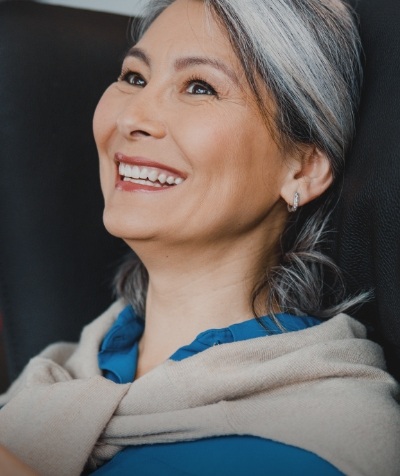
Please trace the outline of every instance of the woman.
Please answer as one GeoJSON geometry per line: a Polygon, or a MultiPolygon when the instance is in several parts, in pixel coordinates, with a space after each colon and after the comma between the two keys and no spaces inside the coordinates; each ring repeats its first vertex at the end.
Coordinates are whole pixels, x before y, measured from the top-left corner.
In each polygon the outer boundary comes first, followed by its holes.
{"type": "Polygon", "coordinates": [[[346,5],[338,0],[205,1],[201,0],[151,1],[136,42],[124,60],[120,78],[104,93],[94,116],[94,133],[99,153],[101,182],[105,201],[104,222],[109,232],[124,239],[140,258],[122,269],[117,283],[122,298],[84,330],[80,343],[53,345],[31,362],[2,401],[8,402],[0,414],[0,442],[42,474],[80,474],[84,467],[99,474],[267,474],[398,474],[397,447],[400,434],[399,388],[385,372],[381,349],[366,340],[364,327],[341,313],[360,299],[344,300],[340,289],[325,299],[322,283],[324,267],[340,282],[337,268],[318,250],[326,217],[327,191],[342,167],[344,153],[352,137],[354,111],[358,101],[360,76],[358,36],[346,5]]]}

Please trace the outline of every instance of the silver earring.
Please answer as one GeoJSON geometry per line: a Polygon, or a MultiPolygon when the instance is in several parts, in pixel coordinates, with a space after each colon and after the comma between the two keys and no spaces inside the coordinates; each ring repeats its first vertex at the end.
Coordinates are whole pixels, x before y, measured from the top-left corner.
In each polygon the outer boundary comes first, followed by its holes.
{"type": "Polygon", "coordinates": [[[288,204],[287,207],[289,212],[292,213],[296,212],[299,206],[300,198],[300,194],[296,191],[294,195],[293,201],[293,205],[288,204]]]}

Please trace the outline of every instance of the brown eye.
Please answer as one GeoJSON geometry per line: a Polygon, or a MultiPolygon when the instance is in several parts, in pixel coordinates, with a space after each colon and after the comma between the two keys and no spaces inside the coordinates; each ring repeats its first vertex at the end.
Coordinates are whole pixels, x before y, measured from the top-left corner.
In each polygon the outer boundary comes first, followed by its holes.
{"type": "Polygon", "coordinates": [[[217,95],[217,94],[214,88],[206,82],[202,80],[191,80],[188,84],[187,89],[186,89],[188,93],[196,95],[217,95]]]}
{"type": "Polygon", "coordinates": [[[133,86],[143,87],[146,86],[146,82],[143,77],[139,74],[131,71],[126,71],[128,72],[123,72],[119,78],[119,81],[123,81],[133,86]]]}

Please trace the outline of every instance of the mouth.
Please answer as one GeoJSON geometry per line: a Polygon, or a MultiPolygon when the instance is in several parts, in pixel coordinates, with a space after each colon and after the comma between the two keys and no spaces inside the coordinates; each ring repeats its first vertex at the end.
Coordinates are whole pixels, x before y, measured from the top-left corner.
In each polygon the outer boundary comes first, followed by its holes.
{"type": "Polygon", "coordinates": [[[117,165],[118,181],[123,183],[125,190],[131,183],[134,189],[152,190],[169,189],[180,185],[185,181],[185,177],[179,172],[171,168],[143,158],[131,158],[118,153],[115,157],[115,161],[117,165]]]}

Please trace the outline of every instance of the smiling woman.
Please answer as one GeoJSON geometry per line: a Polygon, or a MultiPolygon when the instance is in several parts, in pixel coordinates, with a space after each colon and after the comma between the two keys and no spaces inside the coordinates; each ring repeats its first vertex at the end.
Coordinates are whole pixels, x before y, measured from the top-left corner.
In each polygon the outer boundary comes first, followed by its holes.
{"type": "Polygon", "coordinates": [[[123,266],[116,281],[120,299],[83,331],[79,344],[54,344],[33,361],[0,401],[7,404],[0,414],[0,441],[43,475],[114,474],[218,474],[397,475],[400,422],[398,383],[383,370],[385,365],[379,346],[365,339],[365,327],[341,312],[362,301],[366,295],[346,299],[338,268],[321,250],[330,205],[329,188],[341,169],[354,128],[354,112],[359,100],[361,76],[358,36],[350,10],[341,0],[203,0],[152,0],[124,62],[119,79],[106,90],[97,107],[92,124],[99,155],[101,185],[105,203],[104,222],[108,231],[126,242],[137,255],[123,266]],[[333,278],[333,291],[324,295],[333,278]]]}
{"type": "MultiPolygon", "coordinates": [[[[287,46],[274,45],[275,49],[260,47],[256,43],[261,38],[245,35],[253,21],[251,8],[236,11],[199,3],[193,12],[173,6],[163,16],[162,26],[152,35],[151,22],[157,15],[157,4],[153,2],[137,36],[146,35],[127,55],[119,82],[109,90],[135,96],[138,88],[146,89],[134,103],[134,113],[139,114],[142,100],[146,113],[157,118],[163,141],[159,141],[154,155],[162,161],[176,163],[179,157],[185,158],[180,167],[196,167],[197,172],[188,176],[189,181],[204,179],[203,186],[194,188],[201,196],[193,195],[178,207],[163,201],[166,210],[156,207],[161,215],[174,209],[174,218],[179,219],[178,211],[183,213],[178,235],[182,240],[190,222],[197,240],[213,236],[205,224],[212,223],[219,236],[222,231],[233,246],[233,253],[251,238],[253,258],[246,258],[253,282],[252,314],[274,313],[276,307],[292,313],[331,317],[357,301],[346,300],[338,281],[324,308],[320,285],[324,267],[328,267],[338,277],[334,264],[313,250],[319,239],[327,213],[326,208],[312,204],[316,212],[298,216],[288,221],[285,203],[303,206],[322,194],[330,186],[333,174],[342,168],[343,155],[353,128],[353,107],[358,101],[360,78],[357,37],[344,30],[350,20],[339,9],[343,23],[323,38],[325,43],[339,41],[343,43],[342,56],[327,58],[311,39],[305,25],[298,34],[305,38],[301,42],[288,38],[287,46]],[[168,100],[170,118],[158,110],[162,93],[168,100]],[[304,48],[306,39],[315,53],[311,64],[304,48]],[[174,18],[182,26],[179,33],[167,30],[174,18]],[[286,242],[282,250],[276,250],[280,234],[286,242]],[[154,76],[158,71],[164,91],[158,88],[154,76]],[[306,221],[300,232],[292,224],[306,221]],[[154,47],[161,41],[166,45],[164,49],[154,47]],[[168,64],[170,78],[167,85],[166,68],[168,64]],[[152,59],[150,51],[155,51],[159,54],[152,59]],[[261,300],[261,309],[257,309],[256,300],[261,300]],[[236,223],[246,232],[235,230],[236,223]],[[287,71],[287,60],[291,65],[292,72],[287,71]],[[336,61],[337,71],[329,61],[336,61]],[[299,81],[293,83],[293,72],[299,81]],[[223,16],[232,16],[229,23],[223,16]],[[240,51],[249,51],[245,58],[240,51]],[[288,228],[282,235],[285,222],[288,228]],[[150,110],[150,101],[156,110],[150,110]],[[337,89],[343,97],[339,100],[337,89]],[[320,90],[327,94],[322,98],[320,90]]],[[[121,273],[120,291],[142,316],[148,286],[145,269],[134,263],[121,273]],[[135,280],[134,293],[124,291],[135,280]],[[140,286],[134,275],[146,278],[140,286]]],[[[278,25],[267,19],[258,35],[265,35],[265,45],[274,44],[275,38],[285,38],[280,30],[293,24],[293,12],[278,3],[264,8],[274,8],[278,25]]],[[[305,20],[329,23],[335,15],[319,5],[303,13],[305,20]]],[[[152,134],[146,129],[131,132],[130,127],[142,129],[128,113],[126,134],[152,134]]],[[[110,107],[107,92],[98,109],[110,107]]],[[[108,227],[108,215],[115,222],[119,214],[106,213],[105,222],[108,227]]],[[[238,320],[249,312],[245,309],[237,308],[238,320]]],[[[183,259],[182,241],[175,253],[183,259]]],[[[135,213],[135,226],[144,223],[135,213]]],[[[218,257],[226,257],[227,249],[223,243],[224,253],[218,252],[218,257]]],[[[215,239],[213,252],[217,252],[219,240],[215,239]]],[[[189,263],[196,265],[191,250],[189,263]]],[[[128,213],[123,216],[123,229],[125,226],[128,213]]],[[[120,231],[109,229],[112,233],[122,236],[120,231]]],[[[153,228],[145,224],[145,233],[153,228]]],[[[209,263],[216,263],[214,255],[209,263]]]]}

